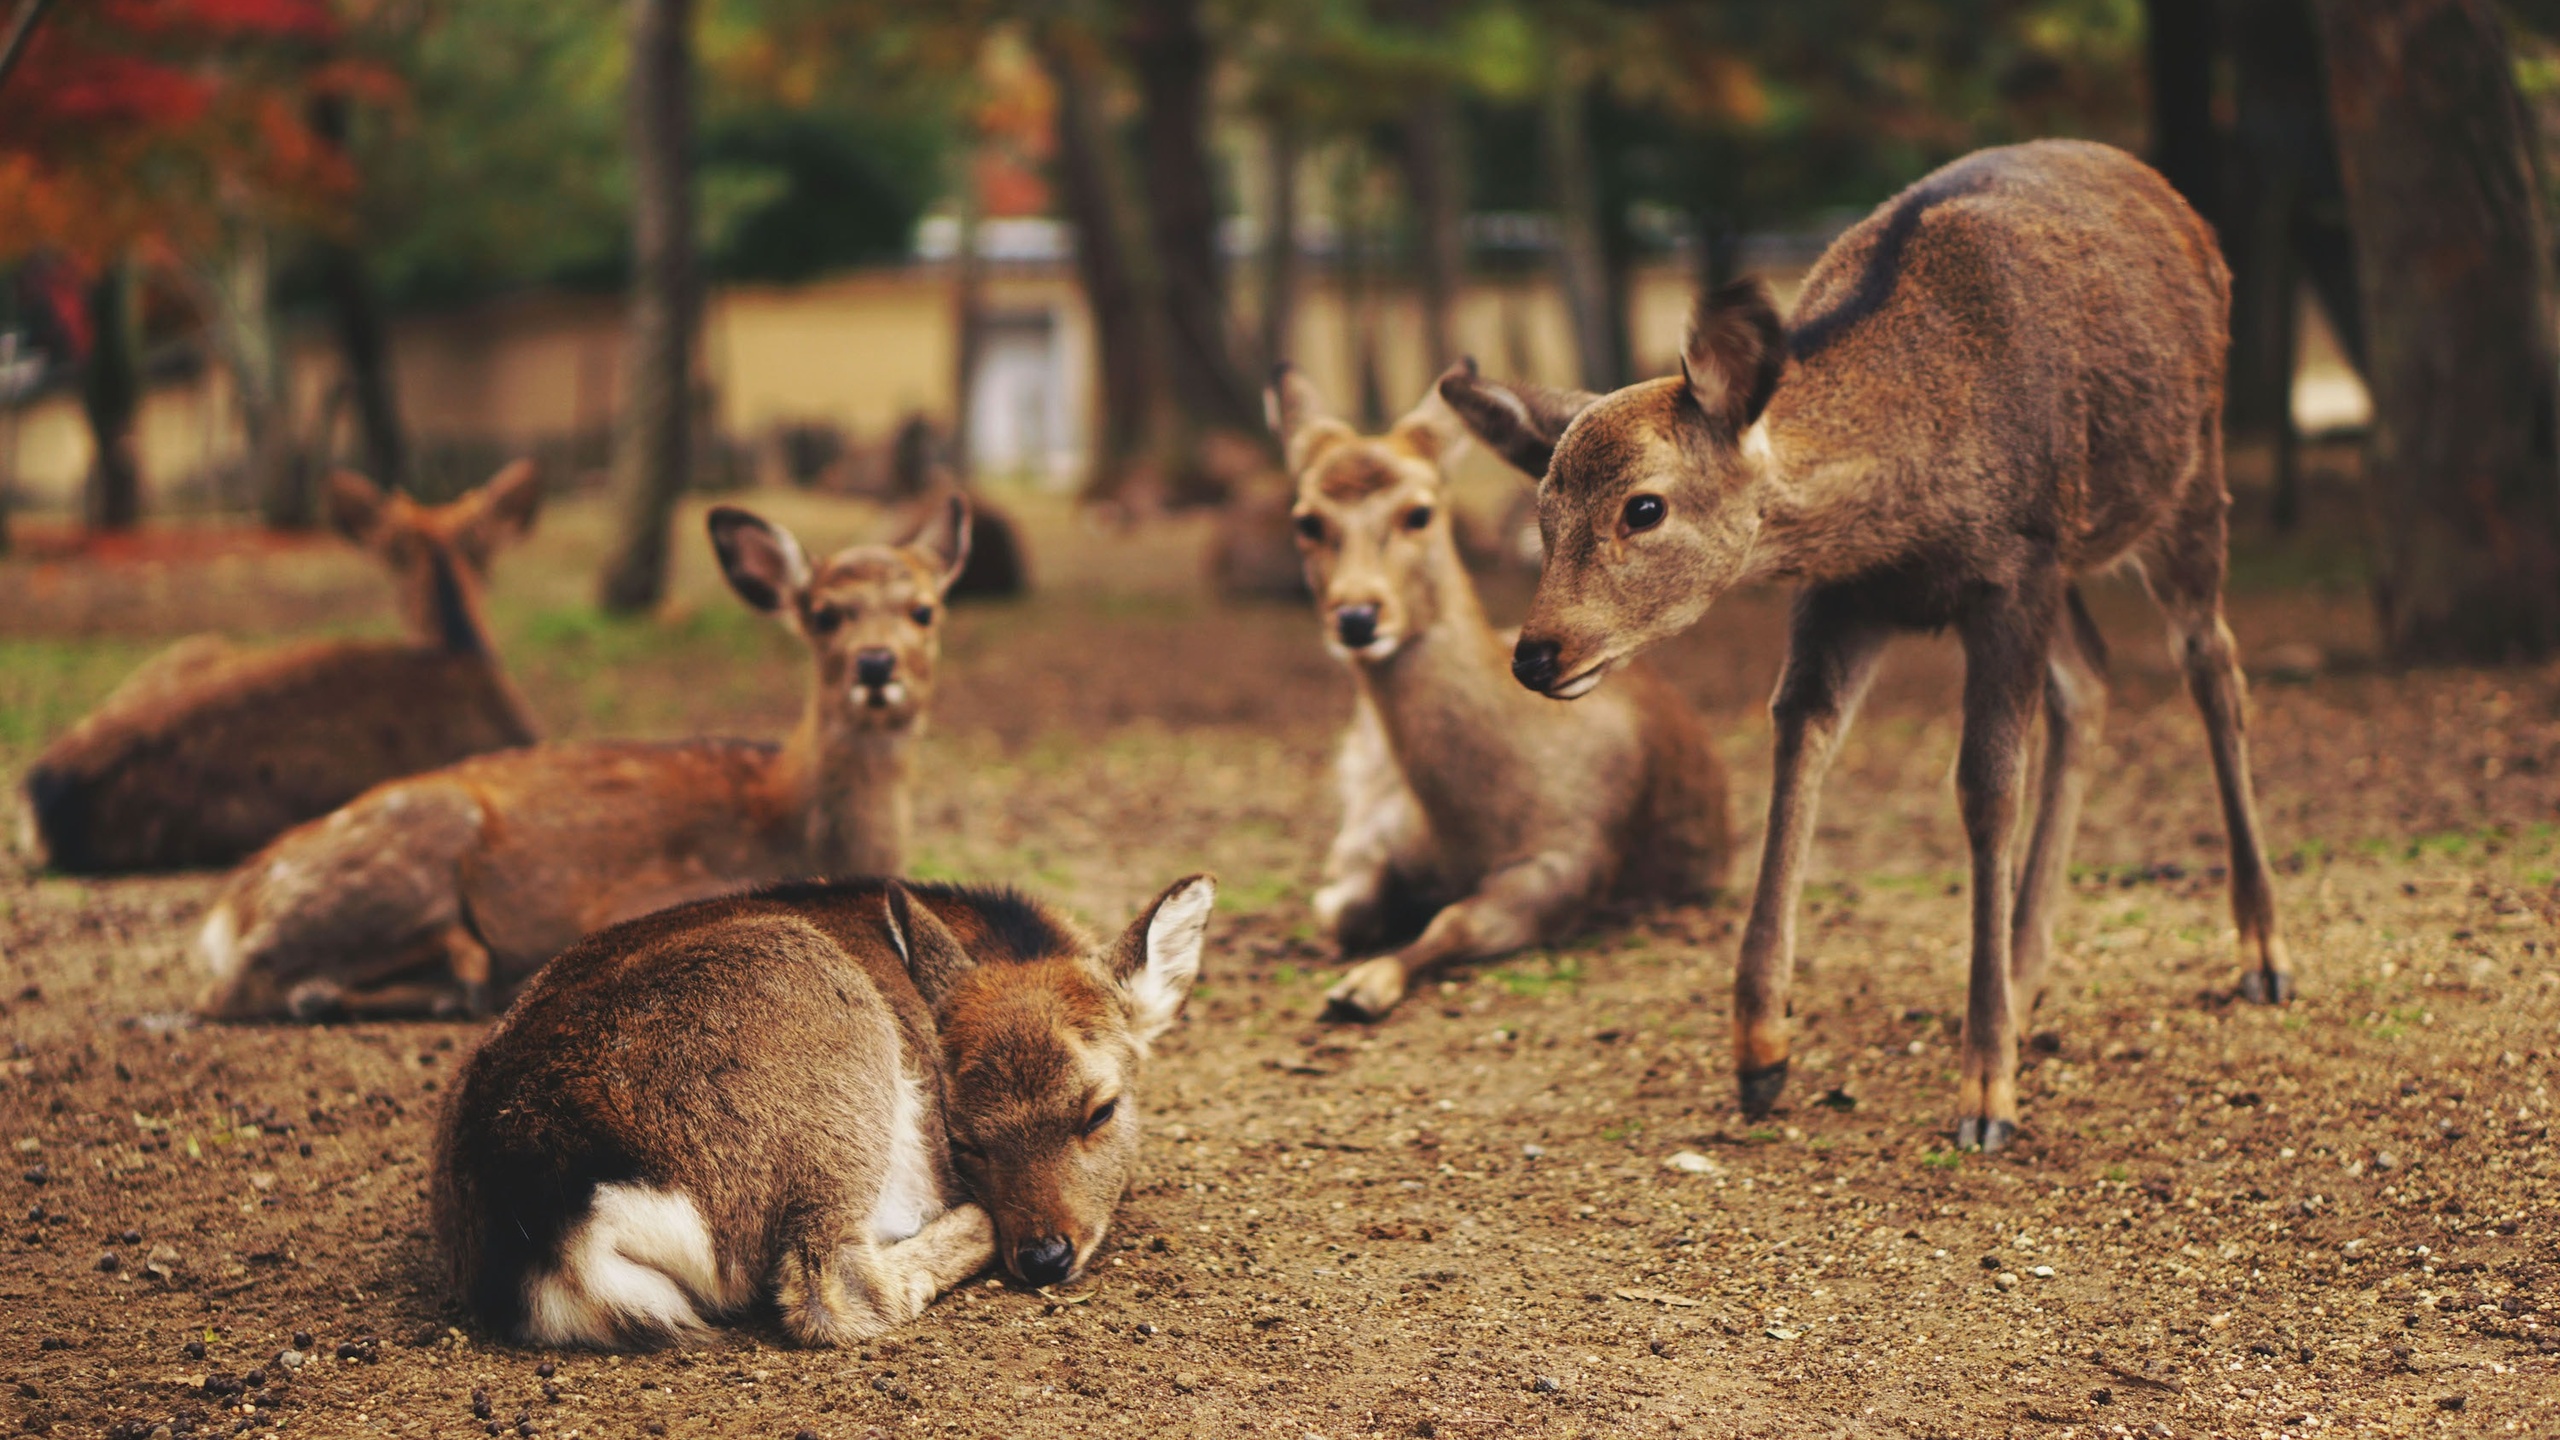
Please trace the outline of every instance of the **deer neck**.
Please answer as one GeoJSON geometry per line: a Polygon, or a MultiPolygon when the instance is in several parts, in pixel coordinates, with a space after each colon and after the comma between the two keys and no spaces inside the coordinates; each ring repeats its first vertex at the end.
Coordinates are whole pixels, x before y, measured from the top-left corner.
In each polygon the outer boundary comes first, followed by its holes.
{"type": "Polygon", "coordinates": [[[798,728],[785,745],[777,767],[786,808],[799,819],[806,861],[814,873],[832,876],[898,875],[903,869],[912,813],[910,784],[913,742],[922,725],[920,719],[895,726],[858,725],[840,708],[813,694],[798,728]]]}
{"type": "Polygon", "coordinates": [[[1355,677],[1384,722],[1391,744],[1409,767],[1432,756],[1475,749],[1463,739],[1503,730],[1502,704],[1518,686],[1511,676],[1505,647],[1486,619],[1477,592],[1451,542],[1444,539],[1435,551],[1413,608],[1420,623],[1395,653],[1380,661],[1354,661],[1355,677]]]}
{"type": "Polygon", "coordinates": [[[413,639],[418,644],[479,665],[494,679],[498,700],[510,714],[523,740],[529,743],[540,735],[531,709],[498,662],[486,621],[481,579],[453,553],[441,548],[430,548],[421,592],[410,607],[413,639]]]}
{"type": "Polygon", "coordinates": [[[1744,572],[1736,580],[1787,579],[1819,583],[1849,578],[1906,555],[1918,516],[1908,513],[1915,496],[1906,487],[1889,483],[1889,466],[1872,452],[1826,444],[1817,428],[1784,425],[1774,413],[1745,436],[1745,459],[1760,471],[1751,491],[1758,497],[1759,525],[1744,572]]]}

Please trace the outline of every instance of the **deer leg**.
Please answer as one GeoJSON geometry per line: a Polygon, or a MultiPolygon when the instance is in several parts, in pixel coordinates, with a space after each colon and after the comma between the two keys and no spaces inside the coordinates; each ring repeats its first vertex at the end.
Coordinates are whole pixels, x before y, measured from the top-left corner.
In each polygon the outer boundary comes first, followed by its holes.
{"type": "Polygon", "coordinates": [[[1838,591],[1810,590],[1799,596],[1792,616],[1789,654],[1772,702],[1776,754],[1761,865],[1736,967],[1734,1012],[1736,1073],[1740,1106],[1747,1117],[1759,1119],[1771,1111],[1787,1079],[1791,1031],[1788,995],[1794,967],[1795,915],[1812,842],[1820,787],[1869,683],[1891,632],[1838,591]]]}
{"type": "Polygon", "coordinates": [[[1972,947],[1967,1010],[1962,1034],[1957,1145],[1995,1151],[2007,1143],[2017,1128],[2016,1068],[2017,1034],[2011,951],[2013,894],[2012,854],[2029,730],[2050,652],[2059,596],[2049,589],[2041,598],[2011,590],[1997,592],[1964,617],[1961,626],[1967,662],[1957,784],[1972,866],[1972,947]]]}
{"type": "Polygon", "coordinates": [[[1381,1018],[1405,996],[1413,980],[1451,963],[1487,959],[1530,945],[1549,934],[1590,899],[1592,868],[1585,857],[1552,849],[1494,872],[1471,894],[1439,911],[1412,944],[1353,966],[1325,995],[1327,1017],[1368,1022],[1381,1018]]]}
{"type": "Polygon", "coordinates": [[[1373,708],[1364,697],[1359,703],[1336,767],[1345,816],[1323,868],[1326,880],[1311,901],[1321,933],[1347,953],[1411,938],[1428,917],[1407,918],[1413,909],[1412,878],[1403,871],[1427,849],[1428,825],[1396,766],[1373,708]]]}
{"type": "Polygon", "coordinates": [[[2037,822],[2020,882],[2012,935],[2011,982],[2022,1020],[2041,1002],[2059,905],[2065,893],[2068,863],[2107,706],[2104,647],[2074,589],[2067,592],[2068,622],[2054,627],[2044,687],[2048,744],[2044,762],[2037,822]]]}
{"type": "Polygon", "coordinates": [[[912,1321],[941,1293],[985,1267],[994,1256],[994,1230],[984,1210],[973,1204],[950,1209],[904,1241],[881,1246],[851,1216],[823,1213],[798,1218],[786,1237],[774,1277],[775,1295],[785,1328],[800,1342],[815,1345],[840,1345],[870,1338],[912,1321]]]}

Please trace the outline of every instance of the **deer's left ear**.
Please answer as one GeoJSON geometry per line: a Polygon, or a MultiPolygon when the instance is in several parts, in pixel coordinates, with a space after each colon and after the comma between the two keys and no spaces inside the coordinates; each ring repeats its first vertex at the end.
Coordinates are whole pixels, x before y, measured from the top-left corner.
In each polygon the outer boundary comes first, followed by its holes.
{"type": "Polygon", "coordinates": [[[462,516],[456,531],[467,552],[484,561],[497,547],[520,540],[532,530],[542,502],[542,487],[536,461],[522,457],[508,465],[474,491],[453,503],[462,516]]]}
{"type": "Polygon", "coordinates": [[[951,988],[974,962],[950,930],[930,908],[915,900],[903,884],[891,880],[884,896],[885,922],[888,937],[927,1003],[938,1007],[951,988]]]}
{"type": "Polygon", "coordinates": [[[1111,960],[1112,974],[1131,1005],[1135,1030],[1141,1042],[1151,1041],[1174,1022],[1198,974],[1207,923],[1217,894],[1214,877],[1203,874],[1177,881],[1138,917],[1115,945],[1111,960]]]}
{"type": "Polygon", "coordinates": [[[1484,379],[1472,357],[1465,357],[1442,374],[1435,389],[1469,430],[1498,456],[1533,480],[1543,480],[1558,441],[1573,419],[1600,397],[1588,391],[1555,389],[1527,383],[1505,383],[1484,379]]]}
{"type": "Polygon", "coordinates": [[[1692,397],[1706,415],[1736,437],[1758,419],[1777,388],[1786,360],[1786,335],[1773,298],[1765,283],[1755,277],[1727,283],[1700,299],[1690,321],[1681,364],[1692,397]]]}
{"type": "Polygon", "coordinates": [[[940,571],[939,589],[946,594],[965,569],[971,546],[972,512],[967,496],[954,488],[943,504],[937,506],[914,537],[907,542],[910,547],[923,552],[940,571]]]}

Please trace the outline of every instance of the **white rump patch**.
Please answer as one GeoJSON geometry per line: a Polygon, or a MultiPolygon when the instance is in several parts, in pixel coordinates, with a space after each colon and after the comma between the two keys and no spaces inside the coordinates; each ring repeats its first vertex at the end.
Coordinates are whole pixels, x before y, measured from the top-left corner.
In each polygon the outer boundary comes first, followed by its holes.
{"type": "Polygon", "coordinates": [[[923,1138],[924,1100],[921,1085],[900,1066],[895,1079],[888,1137],[887,1172],[869,1218],[875,1242],[886,1245],[912,1238],[944,1208],[923,1138]]]}
{"type": "Polygon", "coordinates": [[[713,1239],[696,1202],[684,1193],[631,1184],[605,1184],[594,1189],[588,1216],[567,1234],[556,1269],[536,1272],[527,1280],[524,1339],[539,1345],[610,1347],[636,1334],[675,1334],[701,1327],[699,1308],[727,1309],[743,1302],[742,1286],[722,1286],[713,1239]]]}
{"type": "Polygon", "coordinates": [[[1135,1013],[1135,1028],[1141,1041],[1151,1040],[1171,1025],[1197,976],[1207,923],[1214,905],[1216,886],[1213,880],[1201,876],[1164,900],[1158,907],[1148,929],[1146,967],[1126,983],[1135,1013]]]}
{"type": "Polygon", "coordinates": [[[198,933],[196,950],[200,963],[218,981],[230,981],[241,968],[242,954],[237,917],[229,901],[225,900],[215,904],[198,933]]]}

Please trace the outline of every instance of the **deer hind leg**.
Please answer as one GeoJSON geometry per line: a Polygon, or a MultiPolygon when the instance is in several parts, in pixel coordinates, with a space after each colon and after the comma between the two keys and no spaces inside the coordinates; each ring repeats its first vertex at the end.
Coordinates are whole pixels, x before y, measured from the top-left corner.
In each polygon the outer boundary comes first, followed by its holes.
{"type": "Polygon", "coordinates": [[[2055,625],[2049,650],[2044,688],[2048,743],[2044,763],[2037,822],[2020,882],[2012,934],[2011,981],[2021,1020],[2041,1002],[2058,910],[2066,891],[2067,869],[2107,707],[2104,645],[2075,588],[2066,591],[2067,623],[2055,625]]]}
{"type": "Polygon", "coordinates": [[[2016,1091],[2017,1024],[2012,965],[2013,848],[2028,736],[2051,650],[2060,597],[2058,581],[2030,589],[1997,592],[1964,617],[1961,626],[1966,658],[1963,731],[1957,769],[1959,798],[1972,861],[1972,947],[1967,1010],[1962,1035],[1957,1145],[1997,1151],[2016,1133],[2018,1114],[2016,1091]]]}
{"type": "Polygon", "coordinates": [[[813,1214],[796,1221],[785,1242],[775,1277],[775,1294],[785,1327],[803,1344],[841,1345],[867,1339],[912,1321],[939,1295],[987,1266],[994,1257],[994,1231],[985,1211],[972,1203],[946,1211],[913,1236],[888,1246],[877,1243],[849,1215],[813,1214]],[[857,1238],[844,1239],[847,1224],[855,1226],[857,1238]]]}
{"type": "Polygon", "coordinates": [[[1798,598],[1791,625],[1790,652],[1771,706],[1775,732],[1775,763],[1763,856],[1736,968],[1734,1013],[1736,1078],[1740,1104],[1746,1116],[1759,1119],[1771,1111],[1787,1079],[1791,1033],[1788,999],[1794,968],[1795,914],[1811,847],[1820,788],[1891,633],[1840,591],[1812,590],[1798,598]]]}
{"type": "Polygon", "coordinates": [[[1555,932],[1590,899],[1593,869],[1588,855],[1550,850],[1495,871],[1471,894],[1440,910],[1411,944],[1351,967],[1325,996],[1327,1018],[1358,1021],[1378,1020],[1399,1003],[1415,980],[1450,964],[1492,958],[1528,946],[1555,932]]]}

